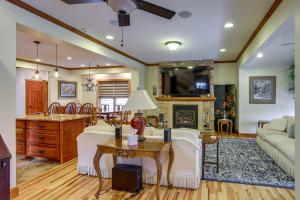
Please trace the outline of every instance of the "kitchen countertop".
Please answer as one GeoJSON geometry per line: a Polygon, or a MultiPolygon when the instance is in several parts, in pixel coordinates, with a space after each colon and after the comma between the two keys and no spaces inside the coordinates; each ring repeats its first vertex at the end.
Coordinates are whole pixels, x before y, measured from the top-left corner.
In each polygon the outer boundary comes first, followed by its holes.
{"type": "Polygon", "coordinates": [[[55,114],[47,115],[41,114],[38,114],[34,115],[26,115],[15,118],[18,120],[38,121],[49,121],[58,122],[69,121],[79,119],[87,118],[91,117],[90,115],[86,115],[72,114],[55,114]]]}

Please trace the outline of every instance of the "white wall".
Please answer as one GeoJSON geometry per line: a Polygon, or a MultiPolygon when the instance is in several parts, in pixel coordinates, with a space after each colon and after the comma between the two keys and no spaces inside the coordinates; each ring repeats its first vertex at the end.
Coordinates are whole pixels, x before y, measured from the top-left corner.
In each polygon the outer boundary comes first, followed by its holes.
{"type": "Polygon", "coordinates": [[[257,67],[240,68],[239,73],[240,80],[239,83],[239,132],[242,133],[256,133],[257,121],[260,120],[270,120],[275,118],[279,118],[285,115],[294,115],[295,109],[295,102],[292,96],[288,90],[289,86],[289,82],[288,78],[289,74],[288,66],[280,66],[274,67],[261,66],[257,67]],[[276,85],[276,104],[249,104],[249,76],[277,76],[276,85]]]}
{"type": "Polygon", "coordinates": [[[298,7],[296,14],[296,23],[295,46],[295,65],[296,73],[295,71],[296,77],[295,75],[296,87],[296,96],[295,94],[296,100],[296,115],[295,129],[297,134],[296,135],[296,145],[295,143],[296,151],[295,149],[296,155],[295,157],[296,159],[296,200],[300,200],[300,155],[299,157],[300,151],[300,134],[299,136],[300,130],[300,55],[300,8],[300,1],[298,0],[297,1],[297,9],[298,7]]]}
{"type": "MultiPolygon", "coordinates": [[[[31,69],[21,68],[17,68],[16,71],[16,116],[23,116],[26,112],[26,94],[25,96],[26,90],[26,84],[25,86],[26,79],[32,79],[32,76],[33,78],[35,74],[35,70],[31,69]]],[[[40,71],[40,74],[41,80],[48,80],[48,72],[46,71],[40,71]]]]}
{"type": "Polygon", "coordinates": [[[215,64],[213,65],[215,70],[215,84],[221,85],[228,84],[237,84],[237,78],[238,68],[236,63],[221,63],[219,64],[215,64]]]}
{"type": "Polygon", "coordinates": [[[0,4],[0,67],[0,78],[1,82],[0,87],[0,133],[9,149],[12,156],[10,163],[11,165],[10,169],[11,173],[10,172],[11,187],[14,187],[16,184],[16,145],[15,122],[15,112],[16,88],[15,84],[16,80],[16,67],[15,63],[16,55],[16,24],[13,18],[11,18],[10,14],[2,5],[4,1],[1,1],[0,4]]]}

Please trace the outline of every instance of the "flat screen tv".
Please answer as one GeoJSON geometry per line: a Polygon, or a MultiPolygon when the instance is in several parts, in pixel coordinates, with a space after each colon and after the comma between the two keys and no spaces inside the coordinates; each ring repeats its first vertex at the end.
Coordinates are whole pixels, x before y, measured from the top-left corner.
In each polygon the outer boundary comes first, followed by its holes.
{"type": "Polygon", "coordinates": [[[210,93],[210,66],[197,66],[195,67],[180,67],[176,68],[172,67],[167,68],[161,68],[162,84],[162,91],[163,95],[178,96],[194,97],[206,95],[210,93]]]}

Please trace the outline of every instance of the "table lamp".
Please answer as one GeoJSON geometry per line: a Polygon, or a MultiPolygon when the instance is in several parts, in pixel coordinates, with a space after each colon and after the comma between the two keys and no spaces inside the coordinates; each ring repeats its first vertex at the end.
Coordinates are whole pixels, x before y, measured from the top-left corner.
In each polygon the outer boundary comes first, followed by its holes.
{"type": "Polygon", "coordinates": [[[140,142],[141,141],[145,139],[143,135],[144,130],[146,125],[146,120],[141,111],[146,110],[150,110],[158,108],[149,96],[146,90],[139,90],[139,89],[135,91],[132,91],[128,99],[128,100],[123,109],[125,111],[138,111],[134,116],[132,120],[131,121],[131,127],[138,130],[137,133],[140,142]]]}

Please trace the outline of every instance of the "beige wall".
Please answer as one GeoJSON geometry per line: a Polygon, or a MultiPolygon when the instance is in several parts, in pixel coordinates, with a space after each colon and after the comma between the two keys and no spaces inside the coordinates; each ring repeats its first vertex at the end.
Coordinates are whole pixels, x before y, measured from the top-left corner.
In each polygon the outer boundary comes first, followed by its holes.
{"type": "Polygon", "coordinates": [[[294,116],[295,112],[295,101],[289,91],[289,66],[254,66],[246,68],[240,68],[239,73],[240,80],[239,85],[240,90],[239,93],[239,100],[240,104],[239,113],[239,129],[238,129],[240,133],[256,133],[256,129],[258,120],[271,120],[276,118],[280,118],[286,115],[294,116]],[[249,104],[249,76],[276,76],[276,104],[249,104]]]}
{"type": "MultiPolygon", "coordinates": [[[[49,87],[48,93],[49,99],[49,105],[54,102],[58,102],[62,105],[65,105],[71,101],[79,100],[82,104],[84,103],[92,103],[97,107],[97,92],[84,92],[82,88],[82,84],[88,76],[88,70],[76,70],[72,71],[68,70],[60,69],[58,79],[54,75],[54,68],[41,65],[39,67],[41,75],[42,80],[47,80],[49,87]],[[58,97],[58,80],[73,81],[77,82],[77,98],[67,98],[63,99],[58,97]]],[[[31,79],[35,72],[36,65],[31,63],[23,62],[16,62],[17,67],[16,94],[16,110],[17,116],[21,116],[25,114],[25,79],[31,79]]],[[[114,69],[108,69],[92,70],[91,73],[92,73],[91,77],[98,81],[112,79],[127,79],[131,80],[131,90],[136,90],[140,83],[139,78],[139,71],[125,68],[116,68],[114,69]]]]}
{"type": "Polygon", "coordinates": [[[299,137],[300,129],[300,79],[300,30],[300,1],[298,0],[297,0],[298,4],[297,2],[296,8],[298,8],[296,12],[296,23],[295,46],[295,53],[296,79],[296,117],[295,130],[297,134],[296,137],[296,146],[295,144],[296,150],[296,157],[295,155],[296,161],[296,194],[297,194],[295,199],[300,200],[300,155],[299,157],[300,151],[300,135],[299,137]]]}
{"type": "MultiPolygon", "coordinates": [[[[238,75],[237,65],[234,63],[222,63],[218,64],[213,64],[215,76],[215,84],[236,84],[237,82],[237,73],[238,75]]],[[[160,78],[159,67],[157,66],[146,67],[146,87],[145,87],[151,97],[154,98],[152,94],[153,94],[153,86],[157,86],[158,92],[159,95],[160,93],[161,87],[160,82],[160,78]]]]}

